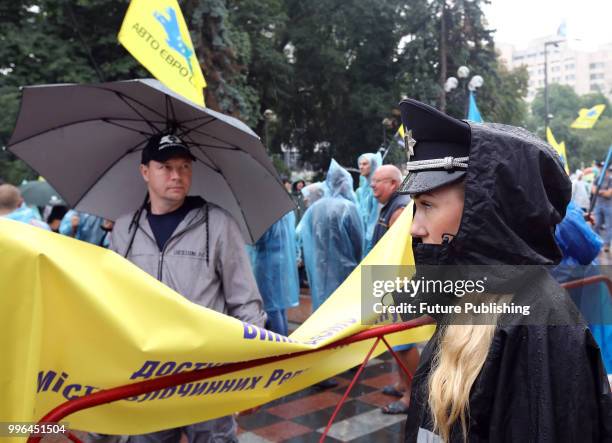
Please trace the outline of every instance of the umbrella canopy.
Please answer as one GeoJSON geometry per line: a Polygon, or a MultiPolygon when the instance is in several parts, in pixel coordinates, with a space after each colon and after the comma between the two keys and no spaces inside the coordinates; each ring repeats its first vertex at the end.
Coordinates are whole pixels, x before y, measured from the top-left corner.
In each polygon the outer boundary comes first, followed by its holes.
{"type": "Polygon", "coordinates": [[[239,225],[246,241],[254,242],[277,220],[295,207],[284,188],[258,136],[241,121],[195,104],[177,95],[155,80],[146,79],[88,85],[65,84],[24,87],[18,120],[7,149],[31,166],[56,189],[68,205],[78,210],[113,220],[123,214],[135,211],[144,201],[146,188],[139,172],[141,152],[150,136],[163,132],[173,132],[187,144],[196,158],[193,167],[192,195],[198,195],[230,212],[239,225]]]}
{"type": "Polygon", "coordinates": [[[50,183],[40,180],[35,181],[30,181],[23,184],[19,187],[22,196],[26,204],[32,206],[39,206],[43,207],[48,205],[55,206],[64,204],[57,191],[51,187],[50,183]]]}

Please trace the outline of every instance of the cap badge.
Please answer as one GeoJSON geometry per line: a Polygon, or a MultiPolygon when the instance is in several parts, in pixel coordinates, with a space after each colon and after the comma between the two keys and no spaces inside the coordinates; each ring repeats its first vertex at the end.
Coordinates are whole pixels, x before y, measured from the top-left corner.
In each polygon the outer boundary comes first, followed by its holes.
{"type": "Polygon", "coordinates": [[[412,130],[409,130],[406,134],[404,138],[405,144],[407,151],[408,161],[415,155],[414,152],[414,148],[417,143],[417,142],[412,136],[412,130]]]}

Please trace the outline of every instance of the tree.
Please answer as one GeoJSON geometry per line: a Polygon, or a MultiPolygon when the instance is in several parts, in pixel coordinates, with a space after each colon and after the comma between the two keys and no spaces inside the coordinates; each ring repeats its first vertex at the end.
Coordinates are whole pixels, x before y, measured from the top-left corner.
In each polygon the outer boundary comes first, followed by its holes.
{"type": "MultiPolygon", "coordinates": [[[[139,65],[116,41],[116,36],[129,1],[105,0],[40,0],[30,1],[3,2],[0,6],[0,77],[0,103],[3,107],[3,113],[0,119],[0,145],[5,146],[8,142],[17,114],[19,98],[19,87],[26,85],[60,83],[108,81],[148,76],[139,65]]],[[[16,184],[23,178],[34,178],[36,174],[4,150],[0,155],[0,176],[16,184]]]]}
{"type": "MultiPolygon", "coordinates": [[[[369,0],[184,0],[181,4],[208,86],[205,91],[207,106],[242,119],[260,134],[268,133],[272,153],[280,153],[282,145],[298,147],[303,157],[317,168],[325,169],[332,155],[343,164],[353,166],[359,154],[377,149],[385,141],[390,142],[400,122],[396,105],[404,95],[435,105],[439,104],[443,61],[450,73],[463,63],[485,78],[485,86],[479,91],[478,102],[485,119],[511,123],[521,122],[524,111],[520,97],[524,91],[525,73],[520,71],[509,72],[497,62],[493,42],[481,9],[486,0],[425,0],[373,2],[369,0]],[[268,108],[278,116],[276,122],[264,122],[263,115],[268,108]],[[444,40],[440,35],[442,22],[445,26],[444,40]]],[[[18,87],[27,84],[108,81],[151,76],[115,41],[129,0],[18,0],[0,5],[0,103],[6,109],[0,120],[0,143],[6,144],[11,131],[18,102],[18,87]]],[[[7,176],[7,168],[14,171],[15,161],[4,153],[0,157],[0,174],[7,176]]],[[[462,117],[464,101],[450,101],[448,112],[462,117]]]]}
{"type": "MultiPolygon", "coordinates": [[[[592,93],[578,96],[570,86],[554,84],[548,86],[549,94],[549,113],[553,115],[550,121],[550,127],[557,141],[565,141],[567,149],[569,166],[573,169],[589,164],[594,160],[601,160],[605,158],[608,148],[612,142],[612,110],[610,110],[610,103],[602,93],[592,93]],[[606,110],[592,129],[574,129],[570,128],[571,123],[576,119],[581,108],[589,108],[596,104],[606,104],[606,110]]],[[[530,129],[538,133],[541,137],[545,138],[544,118],[545,113],[544,106],[544,90],[539,89],[531,105],[532,115],[530,123],[530,129]]]]}

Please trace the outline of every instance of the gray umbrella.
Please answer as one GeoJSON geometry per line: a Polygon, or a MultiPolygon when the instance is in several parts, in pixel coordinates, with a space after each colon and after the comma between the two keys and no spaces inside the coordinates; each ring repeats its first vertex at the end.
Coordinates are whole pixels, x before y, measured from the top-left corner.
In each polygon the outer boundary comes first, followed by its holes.
{"type": "Polygon", "coordinates": [[[43,207],[49,205],[53,206],[65,204],[59,196],[59,193],[50,186],[48,182],[40,180],[36,180],[34,181],[30,181],[23,184],[19,187],[21,194],[26,204],[43,207]]]}
{"type": "Polygon", "coordinates": [[[78,210],[114,220],[120,215],[135,211],[143,202],[147,190],[138,170],[143,148],[150,135],[172,130],[190,147],[197,160],[194,164],[191,194],[198,195],[228,211],[238,223],[245,239],[250,242],[257,240],[273,223],[295,206],[284,188],[259,138],[248,126],[236,119],[194,104],[170,91],[156,80],[147,79],[88,85],[65,84],[24,87],[18,120],[7,149],[31,166],[55,188],[68,205],[78,210]]]}

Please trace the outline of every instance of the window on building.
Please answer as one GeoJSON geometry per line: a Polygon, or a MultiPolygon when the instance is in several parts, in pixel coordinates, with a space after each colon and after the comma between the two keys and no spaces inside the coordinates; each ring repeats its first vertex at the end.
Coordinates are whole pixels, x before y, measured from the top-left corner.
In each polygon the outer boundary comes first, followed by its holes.
{"type": "Polygon", "coordinates": [[[565,76],[565,80],[568,81],[575,80],[575,75],[571,74],[572,75],[567,75],[565,76]]]}
{"type": "Polygon", "coordinates": [[[575,69],[575,64],[573,63],[569,63],[565,65],[565,69],[568,70],[575,69]]]}
{"type": "Polygon", "coordinates": [[[590,69],[599,69],[604,67],[605,65],[605,63],[601,62],[597,62],[595,63],[590,63],[589,66],[590,69]]]}
{"type": "Polygon", "coordinates": [[[602,73],[598,73],[594,74],[591,74],[590,77],[591,80],[600,79],[604,79],[604,74],[602,73]]]}

